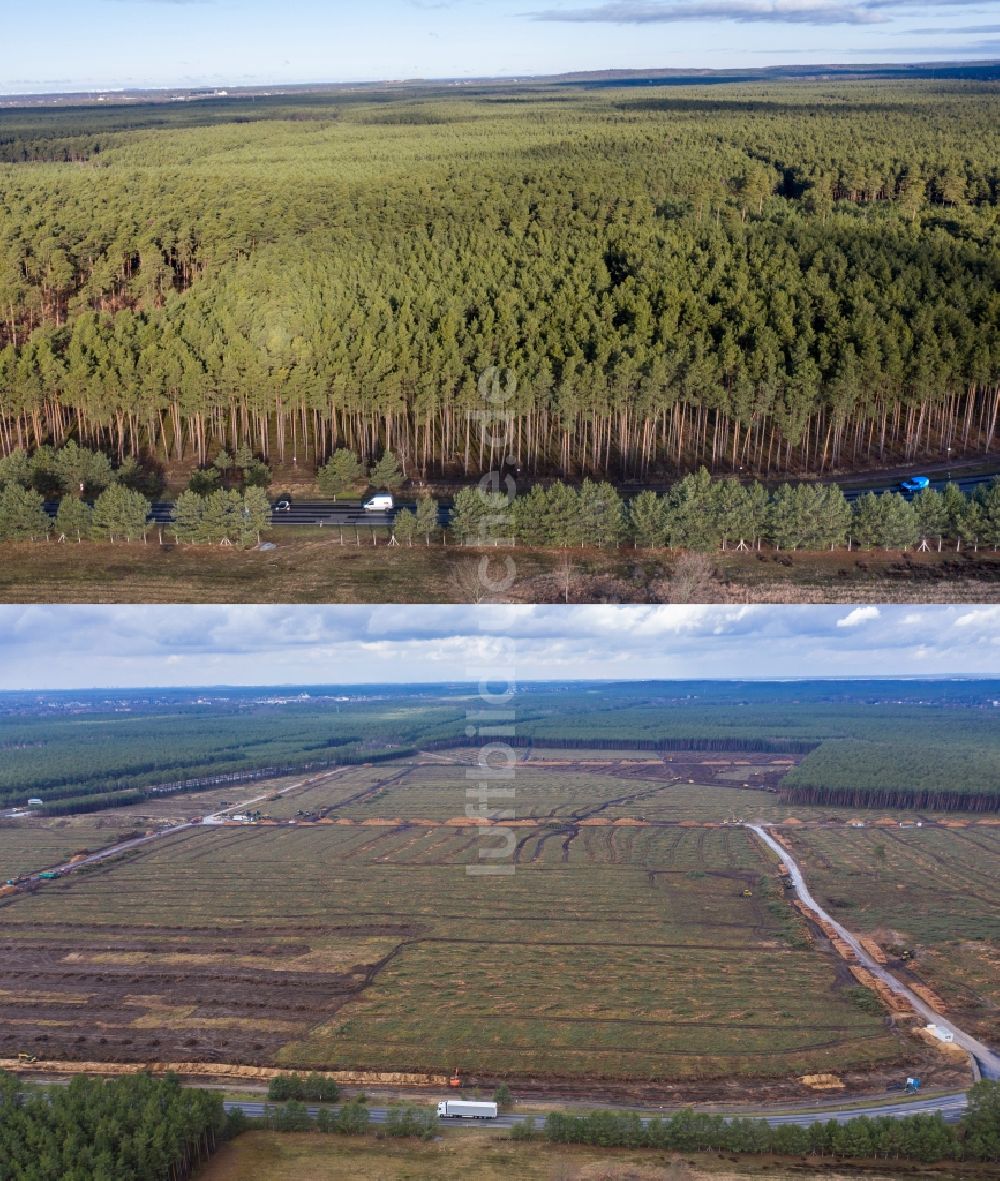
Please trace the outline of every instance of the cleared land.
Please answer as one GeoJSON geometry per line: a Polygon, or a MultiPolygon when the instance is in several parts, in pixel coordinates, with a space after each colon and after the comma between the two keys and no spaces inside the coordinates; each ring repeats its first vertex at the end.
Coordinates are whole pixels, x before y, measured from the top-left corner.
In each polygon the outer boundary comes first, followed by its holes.
{"type": "MultiPolygon", "coordinates": [[[[592,1094],[733,1095],[806,1092],[801,1077],[833,1071],[853,1082],[884,1080],[918,1068],[927,1080],[955,1078],[931,1050],[897,1033],[829,948],[815,943],[747,831],[721,824],[735,804],[776,805],[772,793],[672,782],[685,757],[666,782],[634,778],[645,766],[638,758],[603,767],[525,765],[518,769],[516,811],[527,819],[515,826],[514,875],[498,878],[467,876],[486,836],[463,817],[467,768],[460,763],[354,768],[281,803],[325,815],[326,823],[197,829],[163,839],[121,860],[42,887],[0,906],[0,1059],[25,1048],[41,1057],[85,1061],[214,1062],[445,1075],[457,1067],[468,1078],[592,1094]],[[636,821],[657,799],[671,819],[657,824],[636,821]]],[[[732,757],[703,758],[702,771],[731,772],[732,757]]],[[[772,774],[770,755],[757,764],[772,774]]]]}
{"type": "Polygon", "coordinates": [[[64,862],[78,853],[94,852],[136,832],[134,825],[130,827],[120,823],[82,818],[58,821],[13,823],[0,826],[0,884],[19,875],[40,870],[64,862]]]}
{"type": "Polygon", "coordinates": [[[956,1022],[993,1044],[1000,1042],[1000,828],[988,826],[899,828],[894,824],[856,830],[802,829],[790,836],[817,898],[850,929],[872,934],[882,946],[916,953],[900,970],[906,976],[908,967],[935,990],[956,1022]]]}
{"type": "MultiPolygon", "coordinates": [[[[0,602],[376,602],[462,602],[479,601],[478,554],[455,546],[372,547],[335,544],[324,531],[304,529],[276,534],[278,549],[267,554],[201,546],[6,544],[0,570],[0,602]]],[[[1000,600],[1000,556],[992,554],[871,554],[717,555],[716,572],[698,592],[701,602],[991,602],[1000,600]]],[[[517,580],[508,597],[515,602],[637,602],[688,601],[690,584],[674,583],[676,559],[661,553],[628,550],[552,552],[519,550],[515,553],[517,580]]]]}
{"type": "MultiPolygon", "coordinates": [[[[329,1181],[349,1177],[364,1181],[450,1181],[457,1177],[475,1177],[479,1181],[508,1181],[512,1176],[530,1181],[610,1181],[615,1178],[632,1181],[722,1181],[765,1174],[774,1181],[820,1175],[788,1163],[761,1159],[735,1165],[710,1157],[688,1159],[659,1152],[539,1144],[521,1145],[467,1132],[427,1144],[369,1139],[349,1139],[313,1134],[247,1133],[222,1148],[209,1165],[195,1174],[197,1181],[329,1181]]],[[[828,1181],[844,1181],[848,1175],[824,1169],[821,1175],[828,1181]]],[[[882,1176],[865,1171],[867,1181],[886,1181],[882,1176]]]]}

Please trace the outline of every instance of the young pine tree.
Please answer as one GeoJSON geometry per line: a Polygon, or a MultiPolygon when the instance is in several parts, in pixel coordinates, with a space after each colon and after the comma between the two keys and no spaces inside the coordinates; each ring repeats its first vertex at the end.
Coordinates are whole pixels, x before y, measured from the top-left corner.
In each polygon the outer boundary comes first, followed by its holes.
{"type": "Polygon", "coordinates": [[[358,489],[364,478],[364,469],[352,450],[344,448],[335,451],[328,463],[317,474],[317,482],[324,495],[333,497],[358,489]]]}

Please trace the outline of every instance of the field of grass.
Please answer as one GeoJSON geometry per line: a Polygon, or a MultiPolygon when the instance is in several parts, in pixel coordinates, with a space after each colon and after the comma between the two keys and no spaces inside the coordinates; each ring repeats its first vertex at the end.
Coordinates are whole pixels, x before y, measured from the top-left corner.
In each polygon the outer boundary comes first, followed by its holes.
{"type": "Polygon", "coordinates": [[[941,996],[954,1017],[995,1043],[1000,1042],[1000,828],[977,825],[963,828],[924,827],[901,830],[892,826],[854,830],[802,829],[790,836],[816,897],[849,928],[874,934],[882,943],[913,949],[917,954],[909,966],[941,996]]]}
{"type": "MultiPolygon", "coordinates": [[[[253,1131],[222,1147],[210,1163],[194,1174],[195,1181],[341,1181],[344,1177],[364,1181],[451,1181],[458,1177],[487,1181],[508,1181],[512,1177],[529,1181],[726,1181],[749,1176],[766,1176],[774,1181],[815,1176],[800,1165],[763,1159],[736,1163],[712,1157],[679,1156],[654,1150],[601,1149],[543,1144],[518,1144],[484,1132],[463,1131],[428,1143],[328,1136],[315,1133],[287,1134],[253,1131]]],[[[846,1181],[847,1175],[830,1168],[821,1172],[826,1181],[846,1181]]],[[[886,1181],[885,1176],[865,1171],[866,1181],[886,1181]]]]}
{"type": "MultiPolygon", "coordinates": [[[[0,565],[0,602],[238,602],[479,602],[478,556],[456,546],[390,548],[368,544],[341,546],[323,529],[303,529],[276,533],[277,550],[267,553],[198,546],[114,545],[5,544],[0,565]]],[[[705,602],[1000,602],[1000,556],[991,553],[907,555],[877,553],[775,555],[775,560],[760,561],[756,556],[718,555],[716,573],[699,596],[705,602]]],[[[517,580],[508,597],[516,602],[678,602],[672,584],[674,558],[661,553],[574,551],[566,558],[562,553],[520,550],[516,552],[517,580]]]]}
{"type": "MultiPolygon", "coordinates": [[[[823,1071],[903,1070],[922,1050],[890,1031],[880,1014],[858,1003],[853,981],[830,953],[816,949],[745,830],[705,826],[702,791],[748,796],[732,789],[672,788],[679,818],[685,797],[696,815],[685,828],[584,823],[572,819],[628,792],[661,787],[617,777],[530,768],[517,803],[553,820],[516,827],[513,876],[467,876],[484,838],[477,828],[439,822],[458,812],[451,797],[464,798],[464,767],[418,767],[387,788],[385,797],[336,808],[335,813],[358,811],[353,823],[195,830],[163,839],[115,865],[101,867],[0,905],[0,1018],[0,1057],[44,1034],[44,1051],[87,1060],[231,1061],[386,1072],[448,1072],[457,1067],[468,1077],[561,1080],[568,1086],[727,1086],[756,1079],[763,1086],[823,1071]],[[74,1002],[60,1000],[69,963],[74,1002]],[[81,995],[93,1020],[79,1023],[81,995]],[[26,983],[30,999],[12,1003],[26,983]]],[[[342,797],[347,784],[335,778],[312,793],[315,808],[326,790],[342,797]]],[[[387,767],[350,770],[365,790],[365,772],[393,770],[387,767]]]]}
{"type": "MultiPolygon", "coordinates": [[[[319,777],[302,788],[297,788],[277,799],[268,798],[257,805],[265,815],[280,819],[294,818],[299,812],[319,815],[334,809],[338,816],[350,811],[353,805],[347,802],[357,797],[364,799],[380,793],[381,785],[389,783],[413,765],[408,762],[349,767],[319,777]]],[[[269,796],[276,793],[269,791],[269,796]]]]}

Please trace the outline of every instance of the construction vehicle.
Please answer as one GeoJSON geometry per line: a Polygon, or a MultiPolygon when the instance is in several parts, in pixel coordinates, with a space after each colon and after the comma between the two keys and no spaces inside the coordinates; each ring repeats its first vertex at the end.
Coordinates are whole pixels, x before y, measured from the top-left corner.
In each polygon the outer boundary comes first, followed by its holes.
{"type": "Polygon", "coordinates": [[[29,1065],[37,1062],[37,1056],[23,1051],[18,1053],[18,1062],[29,1065]]]}
{"type": "Polygon", "coordinates": [[[915,1094],[920,1090],[921,1084],[920,1078],[914,1077],[907,1077],[904,1091],[908,1094],[915,1094]]]}
{"type": "Polygon", "coordinates": [[[452,1074],[452,1075],[449,1079],[449,1086],[453,1088],[458,1088],[462,1086],[462,1080],[457,1069],[452,1074]]]}
{"type": "Polygon", "coordinates": [[[39,874],[38,876],[40,880],[47,881],[55,880],[60,876],[57,872],[47,871],[39,874]]]}
{"type": "Polygon", "coordinates": [[[492,1119],[497,1118],[499,1111],[497,1102],[480,1102],[447,1100],[438,1103],[437,1112],[439,1118],[492,1119]]]}
{"type": "Polygon", "coordinates": [[[753,892],[749,888],[745,888],[740,895],[741,898],[748,899],[753,898],[753,892]]]}

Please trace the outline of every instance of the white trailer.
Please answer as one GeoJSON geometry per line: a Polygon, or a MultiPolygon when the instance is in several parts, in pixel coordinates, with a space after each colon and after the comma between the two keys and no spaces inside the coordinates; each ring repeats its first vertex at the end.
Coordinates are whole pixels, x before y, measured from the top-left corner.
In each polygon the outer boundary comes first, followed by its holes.
{"type": "Polygon", "coordinates": [[[481,1102],[446,1100],[438,1103],[437,1113],[440,1118],[495,1119],[498,1115],[498,1105],[494,1102],[481,1102]]]}

